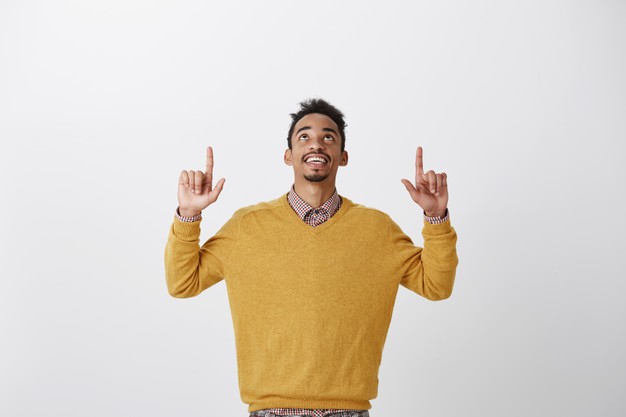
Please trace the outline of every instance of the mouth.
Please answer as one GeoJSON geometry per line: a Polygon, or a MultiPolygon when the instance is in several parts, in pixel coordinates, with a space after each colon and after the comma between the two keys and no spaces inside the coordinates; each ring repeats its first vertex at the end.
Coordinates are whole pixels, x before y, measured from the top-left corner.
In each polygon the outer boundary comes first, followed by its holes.
{"type": "Polygon", "coordinates": [[[310,155],[305,157],[304,160],[305,164],[313,168],[320,168],[326,166],[329,162],[329,158],[324,155],[318,154],[314,154],[316,155],[310,155]]]}

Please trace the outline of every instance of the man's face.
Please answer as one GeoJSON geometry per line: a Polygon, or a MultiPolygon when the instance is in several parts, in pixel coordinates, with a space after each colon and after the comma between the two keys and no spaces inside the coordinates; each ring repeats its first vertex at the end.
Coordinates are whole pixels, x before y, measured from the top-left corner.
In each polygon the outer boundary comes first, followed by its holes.
{"type": "Polygon", "coordinates": [[[295,125],[291,139],[292,149],[286,149],[284,159],[286,164],[293,166],[296,179],[301,177],[310,182],[319,182],[328,181],[334,184],[338,167],[347,165],[348,159],[347,151],[341,151],[341,138],[337,125],[330,117],[316,113],[312,113],[301,118],[295,125]]]}

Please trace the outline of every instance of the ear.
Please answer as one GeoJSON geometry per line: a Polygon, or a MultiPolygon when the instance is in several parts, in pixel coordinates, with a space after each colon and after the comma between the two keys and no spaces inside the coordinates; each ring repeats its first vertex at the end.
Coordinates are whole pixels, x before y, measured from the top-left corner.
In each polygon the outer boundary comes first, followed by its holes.
{"type": "Polygon", "coordinates": [[[292,166],[293,164],[292,157],[292,153],[291,149],[287,148],[285,151],[284,156],[284,161],[286,165],[292,166]]]}
{"type": "Polygon", "coordinates": [[[348,163],[348,153],[347,151],[343,151],[342,154],[339,165],[342,166],[346,166],[348,163]]]}

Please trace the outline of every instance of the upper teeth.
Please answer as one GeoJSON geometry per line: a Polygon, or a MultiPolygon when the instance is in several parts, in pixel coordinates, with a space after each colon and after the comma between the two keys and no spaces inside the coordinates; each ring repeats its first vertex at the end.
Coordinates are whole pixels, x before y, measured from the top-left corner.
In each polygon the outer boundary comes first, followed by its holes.
{"type": "Polygon", "coordinates": [[[316,161],[326,163],[326,160],[324,158],[320,157],[312,156],[314,157],[307,158],[306,162],[311,162],[316,161]]]}

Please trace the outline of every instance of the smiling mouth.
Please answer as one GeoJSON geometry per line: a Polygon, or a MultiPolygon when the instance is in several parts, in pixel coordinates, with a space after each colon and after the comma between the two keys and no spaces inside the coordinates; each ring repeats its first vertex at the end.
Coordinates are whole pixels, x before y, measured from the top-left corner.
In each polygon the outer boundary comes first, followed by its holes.
{"type": "Polygon", "coordinates": [[[313,168],[320,168],[325,166],[328,164],[328,160],[329,159],[324,156],[309,156],[304,159],[305,164],[313,168]]]}

